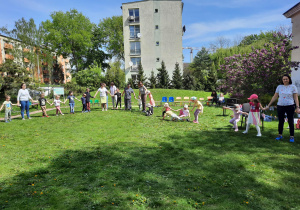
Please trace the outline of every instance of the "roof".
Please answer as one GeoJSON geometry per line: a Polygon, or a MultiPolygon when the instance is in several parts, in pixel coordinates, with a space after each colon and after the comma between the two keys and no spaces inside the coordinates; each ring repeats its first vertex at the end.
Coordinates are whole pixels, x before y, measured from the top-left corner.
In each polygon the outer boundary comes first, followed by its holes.
{"type": "Polygon", "coordinates": [[[181,0],[139,0],[141,1],[136,1],[124,3],[122,3],[122,5],[125,4],[129,4],[142,2],[151,1],[183,1],[181,0]]]}
{"type": "Polygon", "coordinates": [[[294,6],[284,13],[283,14],[286,18],[290,18],[296,14],[296,13],[300,12],[300,2],[298,3],[294,6]]]}

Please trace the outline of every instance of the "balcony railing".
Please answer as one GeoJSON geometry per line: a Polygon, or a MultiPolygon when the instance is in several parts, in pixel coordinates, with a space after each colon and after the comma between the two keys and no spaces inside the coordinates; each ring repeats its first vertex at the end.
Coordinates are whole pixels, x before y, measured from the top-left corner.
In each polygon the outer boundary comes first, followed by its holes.
{"type": "Polygon", "coordinates": [[[131,49],[130,51],[130,55],[141,55],[141,49],[131,49]]]}
{"type": "Polygon", "coordinates": [[[138,65],[133,65],[131,68],[131,72],[138,72],[138,65]]]}
{"type": "Polygon", "coordinates": [[[129,16],[128,19],[129,23],[138,23],[140,21],[139,16],[129,16]]]}
{"type": "Polygon", "coordinates": [[[9,54],[6,54],[5,57],[5,59],[14,60],[14,56],[9,54]]]}
{"type": "Polygon", "coordinates": [[[7,49],[13,49],[13,45],[12,44],[4,43],[4,48],[7,49]]]}

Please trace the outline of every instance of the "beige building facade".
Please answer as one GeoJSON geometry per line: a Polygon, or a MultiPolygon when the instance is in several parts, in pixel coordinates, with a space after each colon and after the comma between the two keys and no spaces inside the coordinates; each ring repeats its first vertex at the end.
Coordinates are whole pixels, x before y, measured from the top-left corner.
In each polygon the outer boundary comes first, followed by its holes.
{"type": "Polygon", "coordinates": [[[158,73],[157,68],[161,68],[161,62],[164,61],[170,77],[171,77],[176,63],[178,63],[182,71],[183,67],[182,40],[183,33],[182,22],[183,4],[181,0],[146,0],[142,1],[122,3],[123,17],[124,48],[125,54],[125,67],[126,81],[130,78],[135,79],[137,78],[138,68],[138,64],[141,63],[145,73],[149,79],[152,69],[156,75],[158,73]]]}
{"type": "MultiPolygon", "coordinates": [[[[300,46],[300,2],[283,14],[286,18],[291,18],[292,26],[292,36],[293,34],[292,41],[292,45],[295,46],[300,46]]],[[[300,93],[300,65],[298,68],[294,69],[292,69],[291,77],[292,77],[293,84],[297,86],[298,90],[298,93],[300,93]]],[[[300,62],[300,48],[293,50],[291,60],[294,61],[300,62]]]]}

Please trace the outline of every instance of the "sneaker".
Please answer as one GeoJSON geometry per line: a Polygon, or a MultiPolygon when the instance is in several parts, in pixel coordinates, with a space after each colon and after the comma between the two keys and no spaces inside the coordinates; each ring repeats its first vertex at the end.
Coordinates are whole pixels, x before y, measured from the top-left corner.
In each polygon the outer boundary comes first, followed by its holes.
{"type": "Polygon", "coordinates": [[[281,135],[279,135],[274,139],[279,140],[283,139],[283,136],[281,135]]]}
{"type": "Polygon", "coordinates": [[[185,120],[188,122],[190,122],[190,120],[188,119],[185,120]]]}
{"type": "Polygon", "coordinates": [[[199,124],[197,123],[200,123],[194,120],[193,123],[199,124]]]}
{"type": "Polygon", "coordinates": [[[5,121],[5,123],[10,123],[7,121],[5,121]]]}
{"type": "Polygon", "coordinates": [[[33,119],[30,117],[28,117],[28,119],[33,119]]]}
{"type": "Polygon", "coordinates": [[[63,115],[65,114],[60,114],[63,115]]]}
{"type": "Polygon", "coordinates": [[[238,132],[238,129],[233,130],[236,132],[238,132]]]}
{"type": "Polygon", "coordinates": [[[46,116],[41,116],[44,117],[46,116]]]}
{"type": "Polygon", "coordinates": [[[104,110],[107,111],[107,109],[104,110]]]}
{"type": "Polygon", "coordinates": [[[245,131],[244,130],[243,134],[247,134],[249,132],[245,131]]]}
{"type": "Polygon", "coordinates": [[[58,116],[58,114],[55,115],[58,116]]]}
{"type": "Polygon", "coordinates": [[[22,118],[22,120],[25,120],[25,118],[22,118]]]}
{"type": "Polygon", "coordinates": [[[10,123],[12,120],[13,119],[9,119],[10,123]]]}
{"type": "Polygon", "coordinates": [[[290,142],[293,143],[294,143],[294,137],[290,137],[290,142]]]}
{"type": "Polygon", "coordinates": [[[101,110],[104,111],[104,109],[101,110]]]}
{"type": "Polygon", "coordinates": [[[48,118],[50,116],[47,115],[46,117],[48,118]]]}
{"type": "Polygon", "coordinates": [[[258,135],[257,133],[257,137],[260,137],[263,136],[259,133],[258,135]]]}

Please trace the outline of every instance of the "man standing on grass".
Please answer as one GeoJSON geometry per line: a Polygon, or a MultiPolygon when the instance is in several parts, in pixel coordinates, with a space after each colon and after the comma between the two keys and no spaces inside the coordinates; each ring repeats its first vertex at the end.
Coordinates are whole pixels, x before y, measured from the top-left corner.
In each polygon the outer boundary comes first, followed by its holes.
{"type": "Polygon", "coordinates": [[[130,84],[128,84],[126,88],[125,86],[124,92],[123,90],[122,97],[125,93],[124,101],[125,105],[125,110],[131,110],[132,106],[131,108],[131,94],[132,92],[136,100],[136,96],[133,90],[130,86],[130,84]]]}

